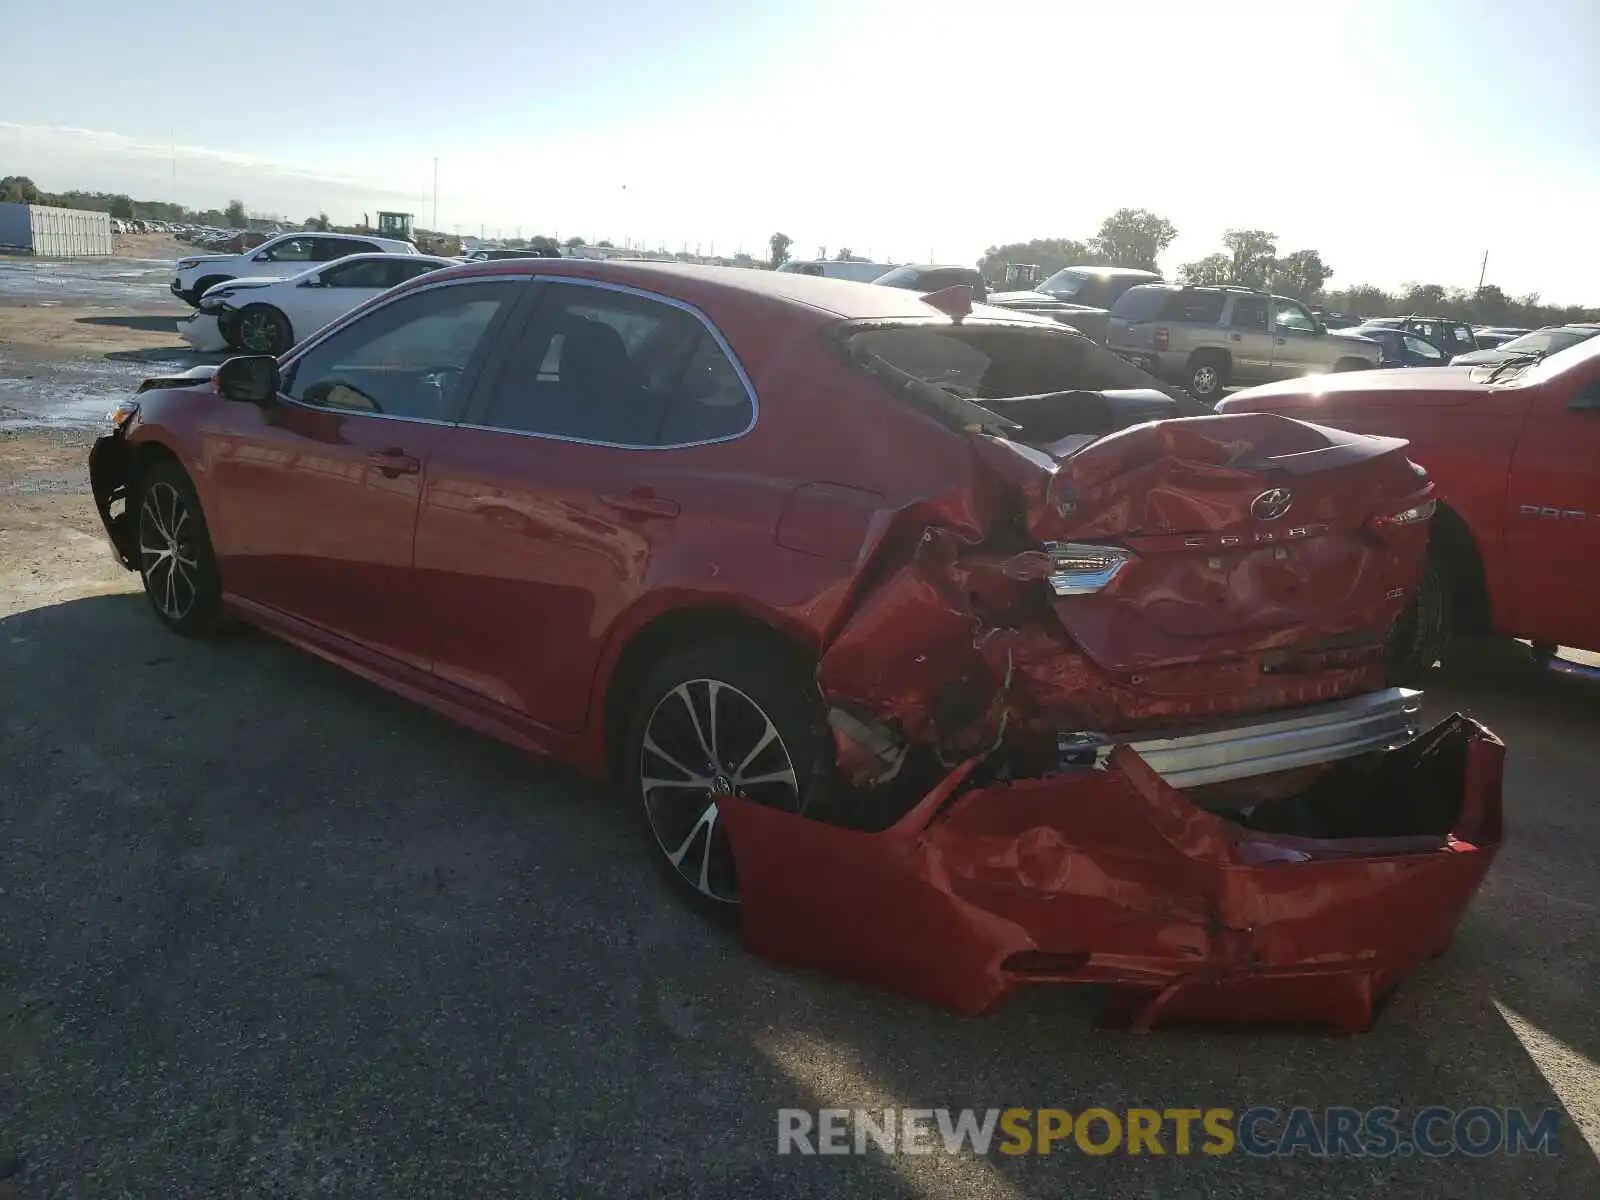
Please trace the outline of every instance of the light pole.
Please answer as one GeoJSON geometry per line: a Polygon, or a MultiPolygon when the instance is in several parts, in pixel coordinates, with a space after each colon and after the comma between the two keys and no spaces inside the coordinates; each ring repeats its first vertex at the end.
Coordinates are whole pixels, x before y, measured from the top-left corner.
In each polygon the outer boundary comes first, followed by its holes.
{"type": "Polygon", "coordinates": [[[438,157],[433,157],[433,203],[432,226],[434,232],[438,233],[438,165],[439,161],[438,157]]]}

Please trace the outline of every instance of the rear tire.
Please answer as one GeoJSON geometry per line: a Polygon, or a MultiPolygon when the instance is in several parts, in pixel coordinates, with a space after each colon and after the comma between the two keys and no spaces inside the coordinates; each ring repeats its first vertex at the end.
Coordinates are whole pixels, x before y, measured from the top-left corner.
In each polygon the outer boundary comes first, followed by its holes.
{"type": "Polygon", "coordinates": [[[1389,677],[1393,683],[1415,686],[1425,682],[1434,667],[1447,655],[1455,630],[1455,599],[1446,558],[1437,539],[1430,538],[1419,588],[1411,603],[1396,621],[1390,633],[1387,657],[1389,677]]]}
{"type": "Polygon", "coordinates": [[[1226,356],[1216,352],[1201,351],[1191,356],[1188,364],[1185,385],[1192,396],[1208,404],[1214,404],[1221,396],[1227,385],[1229,373],[1229,364],[1226,356]]]}
{"type": "Polygon", "coordinates": [[[831,762],[832,744],[822,704],[801,656],[772,642],[746,637],[732,637],[690,646],[667,657],[652,670],[641,687],[624,742],[623,781],[629,800],[639,806],[652,858],[678,891],[705,914],[727,920],[738,913],[737,874],[730,844],[716,814],[716,796],[730,794],[792,812],[802,812],[831,762]]]}
{"type": "Polygon", "coordinates": [[[163,458],[146,471],[137,483],[134,529],[138,567],[146,594],[157,617],[169,630],[184,636],[207,636],[222,627],[221,578],[198,496],[186,472],[174,461],[163,458]]]}

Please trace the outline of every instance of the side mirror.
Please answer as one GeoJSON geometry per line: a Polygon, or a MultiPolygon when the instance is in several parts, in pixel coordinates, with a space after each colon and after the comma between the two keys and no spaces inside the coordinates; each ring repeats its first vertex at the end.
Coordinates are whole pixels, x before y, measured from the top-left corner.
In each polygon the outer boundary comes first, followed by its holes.
{"type": "Polygon", "coordinates": [[[275,403],[281,386],[281,378],[277,360],[270,355],[247,355],[229,358],[220,365],[215,376],[218,391],[228,400],[265,406],[275,403]]]}
{"type": "Polygon", "coordinates": [[[1595,379],[1577,389],[1566,405],[1567,411],[1600,411],[1600,379],[1595,379]]]}
{"type": "Polygon", "coordinates": [[[1323,321],[1319,320],[1314,320],[1314,330],[1317,335],[1323,335],[1328,332],[1327,328],[1323,321]]]}
{"type": "Polygon", "coordinates": [[[320,288],[326,286],[318,275],[302,281],[298,286],[304,288],[320,288]]]}
{"type": "Polygon", "coordinates": [[[268,254],[265,251],[252,256],[252,261],[259,262],[264,262],[271,261],[268,254]]]}

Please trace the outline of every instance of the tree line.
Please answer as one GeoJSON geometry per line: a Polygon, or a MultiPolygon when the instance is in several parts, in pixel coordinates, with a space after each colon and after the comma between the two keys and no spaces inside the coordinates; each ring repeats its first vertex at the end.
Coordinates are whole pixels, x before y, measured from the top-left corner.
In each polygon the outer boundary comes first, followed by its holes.
{"type": "Polygon", "coordinates": [[[194,210],[173,202],[134,200],[126,194],[72,190],[51,193],[41,189],[27,176],[0,176],[0,202],[32,204],[104,212],[115,218],[127,220],[152,220],[210,226],[245,227],[247,219],[243,202],[234,199],[223,209],[194,210]]]}
{"type": "MultiPolygon", "coordinates": [[[[1529,327],[1600,319],[1600,308],[1544,304],[1536,292],[1514,298],[1492,283],[1476,289],[1454,288],[1434,283],[1409,282],[1395,292],[1365,283],[1328,291],[1325,286],[1335,271],[1314,248],[1279,253],[1277,234],[1265,230],[1229,229],[1224,233],[1221,250],[1177,267],[1177,281],[1199,285],[1229,283],[1270,290],[1330,310],[1368,317],[1419,314],[1454,318],[1477,324],[1529,327]]],[[[986,276],[1003,279],[1007,265],[1035,264],[1047,275],[1068,266],[1095,265],[1157,270],[1156,259],[1177,236],[1172,223],[1144,209],[1123,208],[1105,219],[1095,235],[1082,241],[1068,238],[1041,239],[990,247],[978,265],[986,276]]]]}
{"type": "MultiPolygon", "coordinates": [[[[1229,229],[1223,234],[1221,250],[1177,267],[1177,280],[1195,284],[1230,283],[1271,290],[1331,310],[1367,317],[1415,313],[1451,317],[1474,323],[1532,327],[1567,322],[1600,320],[1600,308],[1544,304],[1536,292],[1514,298],[1492,283],[1473,290],[1415,281],[1394,292],[1367,283],[1326,291],[1333,270],[1312,247],[1279,253],[1277,234],[1265,230],[1229,229]]],[[[1157,259],[1178,236],[1174,223],[1146,209],[1121,208],[1104,219],[1095,234],[1085,239],[1046,238],[989,247],[977,265],[987,277],[1002,283],[1009,265],[1035,265],[1047,276],[1067,266],[1092,265],[1158,270],[1157,259]]],[[[135,200],[124,194],[82,191],[44,192],[27,176],[0,176],[0,201],[105,211],[113,217],[238,228],[249,227],[244,202],[232,199],[223,209],[194,210],[172,202],[135,200]]],[[[766,266],[774,269],[790,259],[794,240],[782,232],[771,235],[766,266]]],[[[301,222],[304,229],[354,231],[355,227],[334,226],[324,212],[301,222]]],[[[554,239],[542,236],[529,239],[527,245],[556,247],[554,239]]],[[[834,255],[839,262],[859,259],[846,247],[834,255]]],[[[740,265],[758,265],[754,258],[740,254],[740,265]]],[[[565,238],[567,247],[585,244],[581,238],[565,238]]]]}

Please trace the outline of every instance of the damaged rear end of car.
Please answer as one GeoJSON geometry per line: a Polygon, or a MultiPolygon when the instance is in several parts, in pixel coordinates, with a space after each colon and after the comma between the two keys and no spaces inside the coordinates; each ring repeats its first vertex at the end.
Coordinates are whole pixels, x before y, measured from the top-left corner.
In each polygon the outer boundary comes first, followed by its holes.
{"type": "Polygon", "coordinates": [[[954,314],[950,321],[844,322],[832,332],[836,350],[889,393],[966,440],[989,490],[966,525],[907,510],[886,524],[818,660],[816,675],[834,748],[832,768],[798,814],[730,796],[718,802],[737,866],[747,946],[781,961],[829,970],[975,1015],[1026,983],[1107,985],[1125,1025],[1183,1019],[1369,1026],[1377,1003],[1423,960],[1443,950],[1499,846],[1502,747],[1490,732],[1459,713],[1422,730],[1420,693],[1384,686],[1385,640],[1418,583],[1433,497],[1400,440],[1356,436],[1271,414],[1209,415],[1070,331],[954,314]]]}

